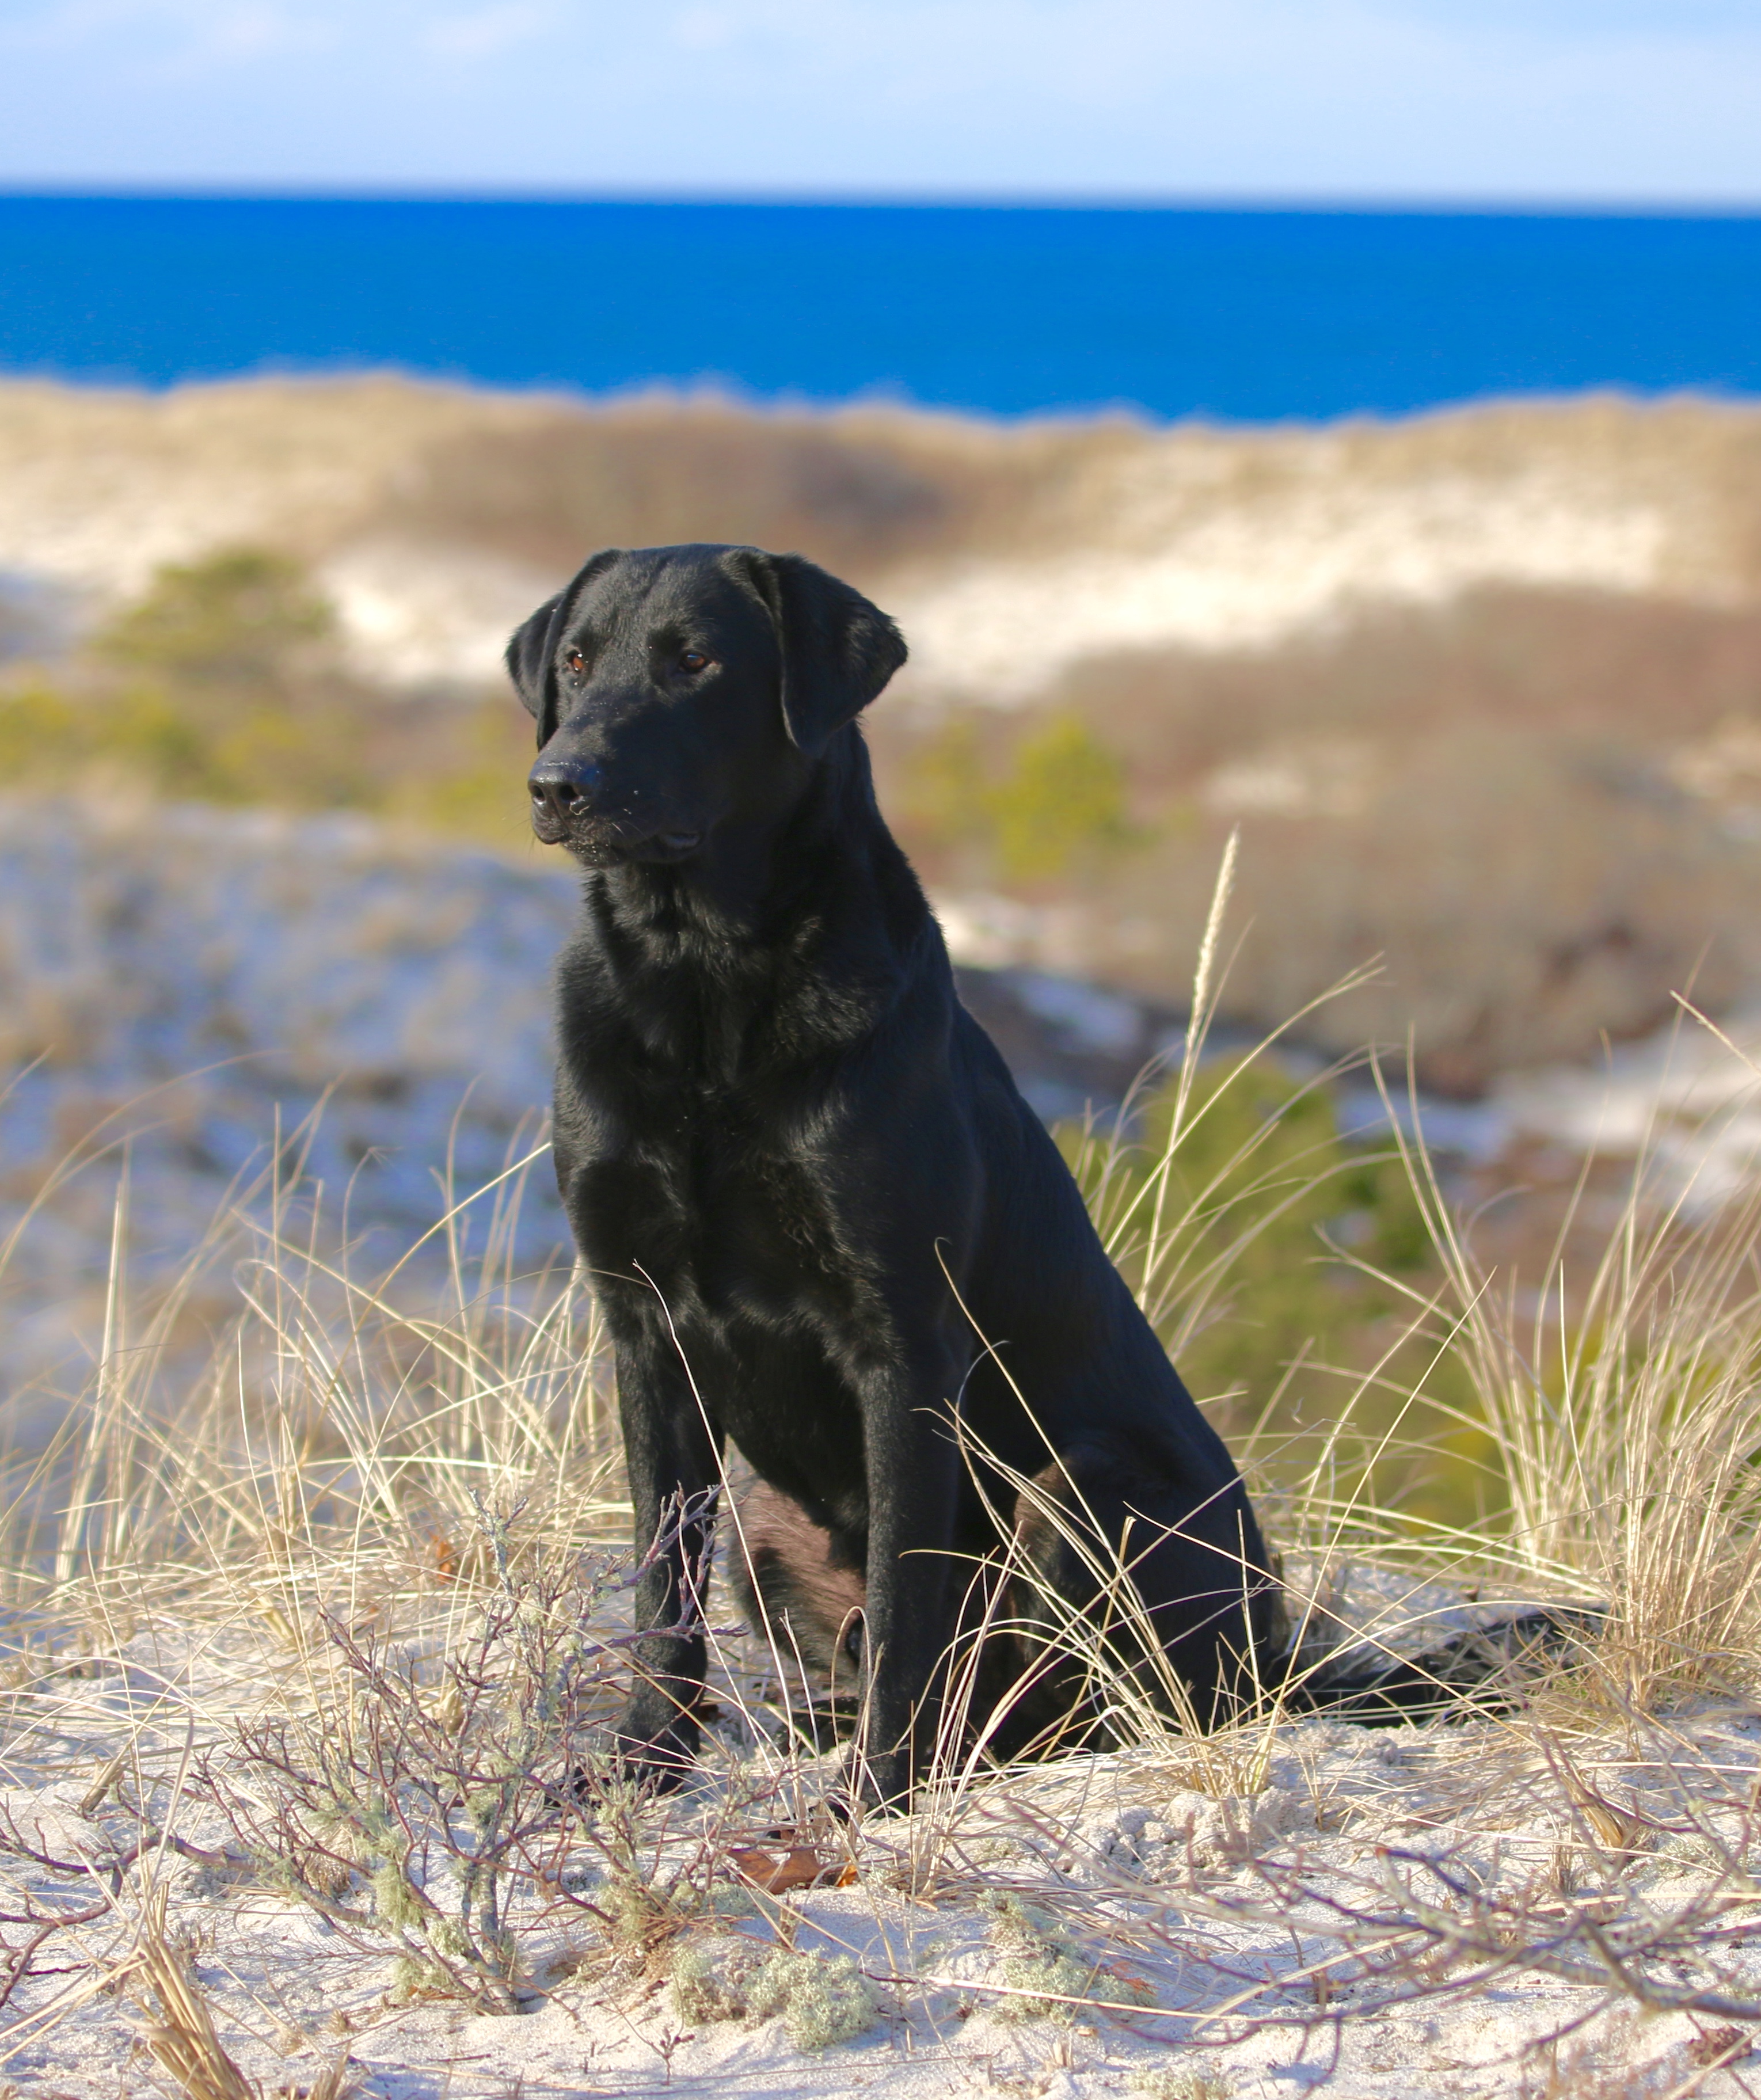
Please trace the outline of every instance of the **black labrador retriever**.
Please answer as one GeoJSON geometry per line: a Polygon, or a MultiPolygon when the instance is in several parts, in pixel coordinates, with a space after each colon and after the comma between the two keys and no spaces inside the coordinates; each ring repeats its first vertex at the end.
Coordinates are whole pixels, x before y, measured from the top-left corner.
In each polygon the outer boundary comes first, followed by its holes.
{"type": "MultiPolygon", "coordinates": [[[[841,1630],[801,1621],[845,1596],[861,1600],[867,1783],[882,1799],[903,1797],[937,1738],[947,1654],[974,1564],[999,1547],[999,1514],[1017,1524],[1036,1577],[1077,1611],[1094,1601],[1084,1535],[1104,1554],[1126,1539],[1141,1603],[1202,1722],[1228,1712],[1276,1641],[1277,1604],[1264,1543],[1236,1470],[1101,1248],[1071,1175],[987,1037],[959,1003],[939,927],[877,807],[858,717],[906,658],[898,630],[859,593],[800,557],[700,545],[598,554],[513,637],[508,664],[539,730],[530,788],[536,836],[566,846],[587,870],[583,924],[562,960],[554,1158],[563,1202],[611,1335],[638,1542],[646,1548],[678,1509],[702,1508],[730,1438],[772,1494],[754,1503],[748,1554],[765,1604],[794,1608],[793,1640],[823,1655],[841,1630]],[[973,1450],[1042,1485],[1024,1508],[1013,1491],[973,1450]]],[[[694,1751],[705,1653],[692,1621],[707,1527],[677,1521],[641,1586],[641,1678],[620,1730],[627,1756],[662,1777],[694,1751]]]]}
{"type": "MultiPolygon", "coordinates": [[[[664,1539],[640,1586],[639,1678],[617,1739],[627,1762],[664,1784],[695,1750],[705,1651],[695,1604],[704,1578],[709,1498],[730,1438],[766,1487],[747,1507],[746,1556],[760,1610],[802,1652],[827,1659],[858,1625],[865,1705],[859,1784],[880,1800],[903,1799],[935,1744],[973,1569],[1014,1533],[1012,1621],[1100,1610],[1097,1569],[1123,1552],[1152,1637],[1203,1726],[1238,1711],[1282,1646],[1280,1593],[1242,1481],[1099,1242],[1071,1174],[990,1040],[959,1002],[940,929],[877,807],[858,717],[906,658],[897,628],[861,594],[802,558],[729,545],[600,552],[512,638],[507,661],[541,747],[529,782],[537,837],[566,846],[586,870],[584,920],[562,960],[554,1158],[563,1202],[611,1335],[638,1546],[664,1539]]],[[[979,1701],[1035,1678],[993,1740],[1005,1748],[1080,1692],[1020,1634],[1016,1658],[991,1665],[979,1701]]]]}

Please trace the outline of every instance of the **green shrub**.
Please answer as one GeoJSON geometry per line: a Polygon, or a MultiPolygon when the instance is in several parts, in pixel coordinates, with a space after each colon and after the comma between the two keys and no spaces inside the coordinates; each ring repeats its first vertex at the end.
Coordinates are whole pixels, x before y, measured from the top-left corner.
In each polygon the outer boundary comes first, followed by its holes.
{"type": "Polygon", "coordinates": [[[1058,1136],[1105,1239],[1187,1382],[1201,1399],[1218,1402],[1218,1423],[1238,1446],[1256,1430],[1258,1460],[1276,1482],[1308,1467],[1348,1407],[1350,1431],[1333,1442],[1335,1462],[1366,1462],[1397,1412],[1405,1411],[1400,1456],[1376,1461],[1376,1492],[1419,1514],[1453,1519],[1477,1513],[1478,1464],[1490,1451],[1484,1435],[1454,1418],[1473,1411],[1468,1379],[1453,1357],[1435,1363],[1432,1341],[1403,1333],[1413,1317],[1415,1291],[1429,1290],[1441,1277],[1424,1215],[1398,1154],[1343,1139],[1331,1092],[1262,1057],[1240,1068],[1220,1059],[1201,1068],[1187,1101],[1178,1145],[1167,1153],[1178,1085],[1170,1079],[1148,1099],[1128,1142],[1066,1125],[1058,1136]]]}
{"type": "Polygon", "coordinates": [[[1398,1158],[1348,1144],[1340,1136],[1331,1095],[1262,1057],[1238,1072],[1209,1065],[1198,1074],[1158,1203],[1158,1178],[1175,1112],[1176,1087],[1171,1080],[1149,1099],[1131,1142],[1115,1146],[1066,1125],[1059,1139],[1121,1267],[1201,1392],[1265,1386],[1302,1351],[1326,1352],[1366,1319],[1375,1295],[1344,1254],[1373,1268],[1398,1272],[1423,1268],[1431,1255],[1425,1223],[1398,1158]]]}
{"type": "Polygon", "coordinates": [[[145,673],[177,683],[221,688],[278,688],[335,632],[333,608],[311,588],[302,564],[285,555],[258,548],[238,547],[215,553],[196,562],[161,566],[143,596],[108,623],[91,642],[94,657],[134,673],[145,673]]]}
{"type": "Polygon", "coordinates": [[[759,2020],[780,2014],[789,2039],[801,2050],[813,2053],[858,2036],[873,2023],[878,2010],[872,1989],[850,1956],[797,1952],[779,1945],[766,1955],[746,1987],[748,2011],[759,2020]]]}
{"type": "Polygon", "coordinates": [[[46,684],[34,682],[0,690],[0,779],[10,786],[64,773],[73,764],[80,748],[91,739],[91,726],[70,698],[46,684]]]}
{"type": "Polygon", "coordinates": [[[1074,2018],[1079,2002],[1091,1996],[1097,1978],[1098,1961],[1057,1924],[1011,1894],[993,1899],[989,1939],[1000,1961],[1004,1982],[1011,1987],[1011,1995],[1000,1997],[992,2008],[1001,2019],[1016,2022],[1045,2018],[1067,2024],[1074,2018]]]}
{"type": "Polygon", "coordinates": [[[745,1997],[739,1985],[737,1967],[725,1958],[729,1951],[710,1945],[688,1943],[677,1949],[673,1957],[669,1987],[674,2010],[682,2020],[699,2027],[743,2018],[747,2009],[745,1997]]]}
{"type": "Polygon", "coordinates": [[[1018,744],[1008,771],[988,790],[982,805],[992,830],[998,865],[1005,880],[1013,882],[1053,880],[1132,844],[1136,835],[1128,819],[1123,764],[1076,715],[1055,716],[1018,744]]]}
{"type": "Polygon", "coordinates": [[[902,783],[898,808],[903,828],[937,848],[982,845],[988,828],[985,810],[987,783],[983,748],[973,712],[962,709],[951,713],[934,732],[914,750],[902,783]]]}
{"type": "Polygon", "coordinates": [[[1129,818],[1123,761],[1075,714],[1054,715],[1022,735],[1000,765],[988,763],[978,726],[969,712],[954,714],[916,751],[903,787],[903,827],[933,850],[963,852],[981,862],[983,878],[1022,885],[1048,883],[1094,869],[1146,836],[1129,818]]]}
{"type": "Polygon", "coordinates": [[[0,780],[38,788],[77,788],[99,780],[164,799],[303,810],[360,808],[512,849],[530,835],[522,782],[528,759],[530,726],[509,699],[467,709],[444,704],[402,708],[350,684],[329,659],[334,618],[298,563],[283,555],[245,547],[159,571],[142,598],[108,623],[60,688],[38,680],[0,687],[0,780]]]}

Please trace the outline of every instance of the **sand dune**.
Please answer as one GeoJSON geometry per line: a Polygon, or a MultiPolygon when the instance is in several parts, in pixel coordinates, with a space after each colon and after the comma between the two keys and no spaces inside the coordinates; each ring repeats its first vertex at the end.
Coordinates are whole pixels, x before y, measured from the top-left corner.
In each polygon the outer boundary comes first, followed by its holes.
{"type": "Polygon", "coordinates": [[[0,570],[89,610],[139,589],[156,564],[245,540],[287,547],[320,565],[360,670],[395,686],[490,677],[510,624],[595,543],[666,536],[753,537],[831,558],[888,596],[916,651],[904,690],[1007,701],[1031,695],[1083,657],[1143,647],[1253,650],[1388,602],[1434,602],[1492,585],[1564,587],[1735,604],[1761,592],[1761,505],[1751,465],[1761,450],[1761,412],[1694,400],[1646,406],[1610,397],[1529,406],[1490,405],[1399,421],[1250,433],[1102,421],[1008,427],[874,409],[816,417],[744,411],[713,401],[653,399],[603,406],[375,378],[233,382],[149,395],[15,382],[0,386],[0,570]],[[558,486],[519,492],[547,464],[558,486]]]}
{"type": "Polygon", "coordinates": [[[1630,489],[1543,471],[1521,476],[1437,477],[1366,486],[1342,470],[1338,479],[1304,483],[1297,474],[1264,493],[1223,496],[1182,517],[1145,520],[1132,546],[1079,546],[1018,559],[978,559],[907,592],[894,608],[913,644],[917,686],[1003,704],[1035,696],[1084,657],[1170,646],[1216,652],[1264,648],[1387,602],[1435,602],[1494,584],[1646,593],[1680,588],[1711,596],[1732,586],[1709,567],[1692,580],[1679,558],[1687,522],[1630,489]]]}

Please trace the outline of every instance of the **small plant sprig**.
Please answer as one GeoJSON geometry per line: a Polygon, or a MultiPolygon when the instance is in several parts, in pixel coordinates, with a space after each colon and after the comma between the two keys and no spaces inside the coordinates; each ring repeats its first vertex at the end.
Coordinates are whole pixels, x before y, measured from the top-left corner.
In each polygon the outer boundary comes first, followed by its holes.
{"type": "Polygon", "coordinates": [[[517,1511],[499,1515],[479,1504],[479,1521],[493,1569],[468,1636],[442,1654],[354,1628],[333,1611],[320,1614],[343,1695],[312,1716],[265,1718],[241,1724],[228,1758],[206,1761],[204,1783],[265,1880],[316,1910],[355,1945],[393,1955],[395,1994],[461,1996],[486,2011],[514,2012],[527,1976],[521,1932],[576,1912],[615,1944],[650,1935],[676,1894],[646,1874],[633,1789],[619,1785],[594,1742],[638,1636],[596,1632],[609,1597],[633,1586],[642,1569],[572,1553],[551,1559],[515,1550],[517,1511]],[[597,1859],[571,1866],[583,1847],[597,1859]]]}
{"type": "Polygon", "coordinates": [[[746,2018],[757,2023],[779,2015],[790,2040],[803,2052],[814,2053],[859,2036],[872,2026],[879,2012],[875,1992],[850,1955],[799,1952],[781,1943],[764,1951],[748,1941],[727,1939],[718,1944],[699,1944],[683,1948],[672,1967],[673,2001],[680,2017],[700,2024],[746,2018]]]}

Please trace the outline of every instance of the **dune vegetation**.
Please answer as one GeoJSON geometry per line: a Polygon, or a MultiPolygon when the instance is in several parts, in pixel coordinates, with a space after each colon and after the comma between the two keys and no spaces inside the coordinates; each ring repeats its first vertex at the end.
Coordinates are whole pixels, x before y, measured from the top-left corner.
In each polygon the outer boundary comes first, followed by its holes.
{"type": "Polygon", "coordinates": [[[1443,1723],[1370,1732],[1294,1710],[1268,1657],[1266,1696],[1209,1736],[1182,1725],[1180,1692],[1117,1668],[1106,1630],[1080,1617],[1031,1630],[1087,1663],[1109,1709],[1108,1746],[1000,1768],[955,1726],[910,1817],[828,1818],[828,1688],[731,1627],[718,1585],[702,1603],[717,1662],[702,1780],[660,1800],[598,1780],[594,1733],[627,1670],[628,1520],[599,1331],[567,1268],[534,1274],[513,1258],[529,1150],[435,1219],[450,1283],[413,1309],[391,1273],[360,1272],[289,1146],[238,1188],[175,1279],[136,1290],[119,1255],[92,1371],[46,1445],[16,1454],[5,1491],[7,1767],[0,1796],[0,2062],[27,2086],[94,2093],[143,2078],[194,2096],[450,2089],[649,2089],[738,2075],[805,2093],[834,2049],[860,2081],[991,2079],[1217,2099],[1306,2056],[1343,2092],[1716,2093],[1761,2016],[1754,1926],[1761,1559],[1755,1398],[1761,1330],[1752,1215],[1660,1204],[1642,1175],[1600,1229],[1604,1255],[1566,1321],[1560,1276],[1528,1304],[1479,1266],[1418,1145],[1343,1157],[1306,1089],[1255,1052],[1203,1059],[1221,940],[1213,924],[1185,1055],[1145,1080],[1152,1105],[1137,1123],[1068,1137],[1101,1230],[1181,1360],[1204,1361],[1245,1303],[1312,1330],[1283,1336],[1285,1413],[1221,1394],[1284,1561],[1304,1668],[1341,1646],[1410,1654],[1537,1598],[1589,1611],[1562,1649],[1520,1656],[1443,1723]],[[1317,1270],[1344,1264],[1393,1308],[1370,1361],[1328,1355],[1330,1309],[1269,1235],[1295,1220],[1317,1270]],[[1331,1249],[1313,1229],[1350,1203],[1368,1225],[1331,1249]],[[1444,1507],[1422,1490],[1467,1466],[1480,1492],[1444,1507]],[[191,1373],[186,1314],[207,1306],[206,1368],[191,1373]]]}
{"type": "Polygon", "coordinates": [[[1759,968],[1750,898],[1761,865],[1761,535],[1753,410],[1693,400],[1494,405],[1394,422],[1254,433],[1084,420],[1006,426],[889,410],[763,412],[708,398],[583,404],[383,381],[198,386],[151,397],[15,384],[0,389],[0,548],[14,655],[0,685],[0,764],[11,780],[99,777],[227,801],[348,805],[517,849],[526,725],[500,684],[497,653],[509,629],[595,545],[723,536],[801,549],[870,589],[905,624],[914,659],[869,724],[885,805],[939,898],[1004,902],[1009,932],[995,959],[1085,973],[1176,1004],[1224,838],[1244,827],[1243,938],[1228,982],[1230,1018],[1264,1030],[1379,954],[1383,973],[1316,1017],[1325,1048],[1414,1039],[1428,1085],[1471,1097],[1511,1068],[1581,1057],[1656,1027],[1686,982],[1715,1010],[1746,998],[1759,968]],[[165,624],[173,600],[219,606],[241,562],[275,566],[282,600],[232,609],[268,620],[253,654],[165,624]]]}

